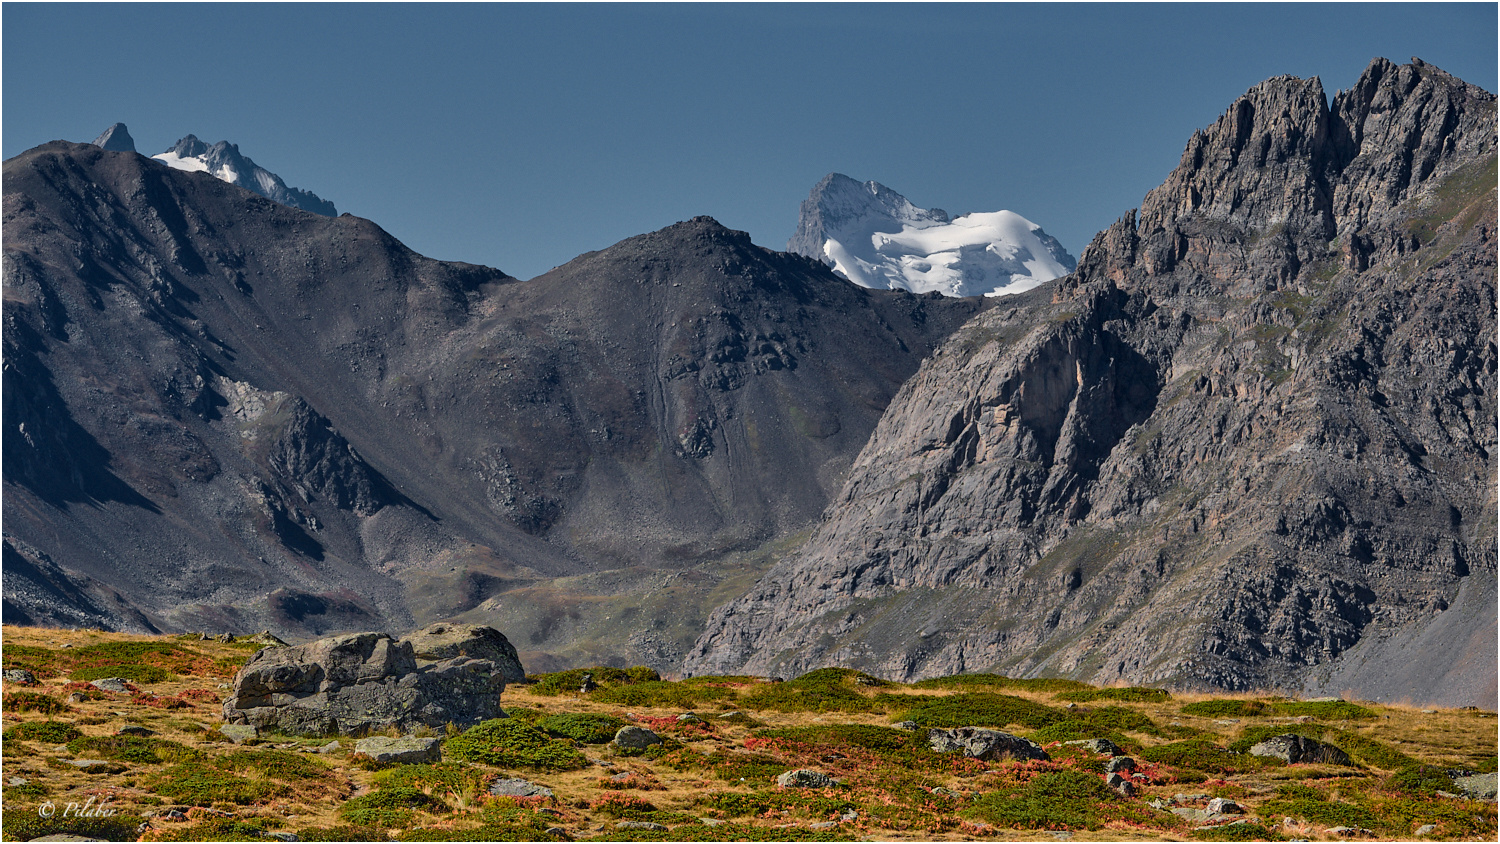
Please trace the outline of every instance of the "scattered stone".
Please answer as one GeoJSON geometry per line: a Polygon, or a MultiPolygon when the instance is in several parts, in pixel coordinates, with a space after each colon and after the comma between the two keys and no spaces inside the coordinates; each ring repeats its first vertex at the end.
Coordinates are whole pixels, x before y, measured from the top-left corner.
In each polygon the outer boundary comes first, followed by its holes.
{"type": "Polygon", "coordinates": [[[627,771],[612,775],[609,779],[613,782],[627,782],[633,774],[627,771]]]}
{"type": "Polygon", "coordinates": [[[853,822],[859,818],[859,814],[854,808],[849,808],[840,814],[839,820],[846,822],[853,822]]]}
{"type": "Polygon", "coordinates": [[[176,809],[169,809],[158,816],[166,820],[175,821],[184,821],[188,820],[187,815],[181,811],[176,809]]]}
{"type": "Polygon", "coordinates": [[[806,769],[798,769],[785,772],[776,777],[777,785],[786,788],[829,788],[838,786],[838,782],[826,774],[817,771],[806,769]]]}
{"type": "Polygon", "coordinates": [[[68,833],[54,833],[29,840],[37,842],[97,842],[104,841],[107,839],[94,838],[68,833]]]}
{"type": "Polygon", "coordinates": [[[13,787],[25,786],[30,782],[27,779],[14,776],[8,779],[8,784],[13,787]]]}
{"type": "Polygon", "coordinates": [[[1416,828],[1414,835],[1419,837],[1433,834],[1438,827],[1434,824],[1426,824],[1416,828]]]}
{"type": "Polygon", "coordinates": [[[7,683],[16,683],[24,685],[35,685],[37,681],[33,673],[24,669],[7,669],[0,675],[0,679],[7,683]]]}
{"type": "Polygon", "coordinates": [[[1048,834],[1056,840],[1061,841],[1071,840],[1073,838],[1073,834],[1069,831],[1061,830],[1049,830],[1048,834]]]}
{"type": "Polygon", "coordinates": [[[490,626],[442,622],[434,624],[403,637],[401,643],[410,645],[419,665],[464,657],[488,661],[494,664],[495,670],[506,683],[525,683],[526,674],[515,648],[502,633],[490,626]]]}
{"type": "Polygon", "coordinates": [[[1453,780],[1456,786],[1466,795],[1474,799],[1489,800],[1497,800],[1497,773],[1491,773],[1457,777],[1453,780]]]}
{"type": "Polygon", "coordinates": [[[596,690],[600,687],[594,680],[592,673],[585,673],[582,677],[579,692],[581,694],[587,694],[596,690]]]}
{"type": "Polygon", "coordinates": [[[1229,799],[1216,797],[1210,800],[1206,808],[1208,812],[1216,814],[1244,814],[1244,810],[1239,804],[1234,801],[1229,799]]]}
{"type": "Polygon", "coordinates": [[[1108,761],[1105,765],[1105,771],[1109,773],[1120,771],[1131,771],[1136,769],[1137,764],[1133,758],[1126,756],[1116,756],[1108,761]]]}
{"type": "Polygon", "coordinates": [[[1110,740],[1101,738],[1094,739],[1072,740],[1064,743],[1069,746],[1079,746],[1096,754],[1111,756],[1117,756],[1122,753],[1121,749],[1110,740]]]}
{"type": "MultiPolygon", "coordinates": [[[[410,640],[397,641],[384,633],[359,633],[332,637],[297,646],[263,648],[252,656],[236,676],[233,690],[222,706],[225,720],[294,735],[339,733],[350,734],[394,727],[407,732],[418,726],[442,727],[449,723],[467,725],[493,718],[507,717],[498,704],[506,682],[501,667],[489,660],[459,655],[419,666],[410,640]]],[[[490,640],[479,638],[476,648],[490,640]]]]}
{"type": "Polygon", "coordinates": [[[561,827],[551,827],[544,830],[545,834],[558,836],[567,837],[567,831],[561,827]]]}
{"type": "Polygon", "coordinates": [[[1369,837],[1374,835],[1373,831],[1363,828],[1344,826],[1329,828],[1327,834],[1341,837],[1369,837]]]}
{"type": "Polygon", "coordinates": [[[82,693],[76,692],[68,694],[67,702],[74,704],[84,703],[87,699],[82,693]]]}
{"type": "Polygon", "coordinates": [[[441,740],[436,738],[423,738],[409,737],[395,738],[378,736],[362,739],[356,742],[354,752],[380,763],[422,764],[442,761],[441,740]]]}
{"type": "Polygon", "coordinates": [[[744,717],[744,712],[737,710],[732,710],[734,711],[725,712],[718,715],[719,719],[732,719],[744,717]]]}
{"type": "Polygon", "coordinates": [[[631,830],[666,831],[670,828],[664,825],[652,822],[630,821],[621,821],[616,823],[616,829],[631,830]]]}
{"type": "Polygon", "coordinates": [[[988,761],[1004,759],[1027,760],[1033,759],[1046,760],[1050,758],[1039,745],[1026,739],[999,731],[973,727],[965,727],[952,730],[934,729],[928,731],[928,738],[931,748],[937,752],[962,751],[965,756],[988,761]]]}
{"type": "Polygon", "coordinates": [[[809,824],[809,829],[818,830],[822,830],[831,829],[838,826],[838,821],[823,821],[809,824]]]}
{"type": "Polygon", "coordinates": [[[315,748],[312,752],[323,754],[335,752],[343,748],[339,741],[335,740],[320,747],[315,748]]]}
{"type": "Polygon", "coordinates": [[[145,737],[155,735],[155,731],[138,724],[127,723],[121,725],[116,731],[116,735],[136,736],[145,737]]]}
{"type": "Polygon", "coordinates": [[[1136,786],[1130,781],[1122,778],[1120,781],[1111,786],[1114,790],[1123,796],[1129,798],[1135,796],[1136,792],[1136,786]]]}
{"type": "Polygon", "coordinates": [[[724,825],[726,821],[714,818],[703,817],[698,819],[699,823],[705,826],[714,827],[724,825]]]}
{"type": "Polygon", "coordinates": [[[1191,821],[1200,822],[1204,822],[1212,819],[1212,814],[1203,809],[1186,806],[1177,806],[1167,809],[1173,814],[1191,821]]]}
{"type": "Polygon", "coordinates": [[[288,643],[278,638],[268,630],[265,630],[241,640],[242,641],[276,647],[283,647],[288,645],[288,643]]]}
{"type": "Polygon", "coordinates": [[[74,766],[87,774],[110,774],[121,773],[127,770],[127,766],[120,763],[101,760],[82,759],[80,760],[67,760],[67,764],[74,766]]]}
{"type": "Polygon", "coordinates": [[[239,724],[227,723],[220,725],[219,730],[222,734],[228,737],[236,744],[259,738],[259,730],[254,726],[246,724],[239,724]]]}
{"type": "Polygon", "coordinates": [[[676,717],[677,723],[692,724],[699,724],[706,723],[702,718],[693,713],[685,713],[676,717]]]}
{"type": "Polygon", "coordinates": [[[233,643],[237,640],[234,635],[226,632],[219,634],[214,637],[215,642],[228,644],[229,643],[233,643]]]}
{"type": "Polygon", "coordinates": [[[285,842],[300,842],[301,840],[296,834],[288,832],[284,832],[262,831],[262,836],[269,839],[285,842]]]}
{"type": "Polygon", "coordinates": [[[1281,759],[1289,764],[1312,763],[1352,766],[1353,762],[1345,752],[1334,746],[1296,734],[1287,734],[1269,738],[1252,746],[1249,751],[1251,755],[1281,759]]]}
{"type": "Polygon", "coordinates": [[[612,742],[617,746],[632,749],[644,749],[652,745],[662,744],[662,740],[656,733],[648,729],[631,725],[619,728],[612,742]]]}
{"type": "Polygon", "coordinates": [[[90,685],[99,690],[116,693],[128,693],[129,689],[124,678],[112,677],[91,681],[90,685]]]}
{"type": "Polygon", "coordinates": [[[489,788],[489,794],[499,796],[524,797],[554,797],[553,791],[549,788],[535,784],[523,779],[501,777],[492,781],[489,788]]]}
{"type": "Polygon", "coordinates": [[[893,725],[894,728],[914,732],[920,730],[920,725],[914,721],[907,720],[899,722],[893,725]]]}

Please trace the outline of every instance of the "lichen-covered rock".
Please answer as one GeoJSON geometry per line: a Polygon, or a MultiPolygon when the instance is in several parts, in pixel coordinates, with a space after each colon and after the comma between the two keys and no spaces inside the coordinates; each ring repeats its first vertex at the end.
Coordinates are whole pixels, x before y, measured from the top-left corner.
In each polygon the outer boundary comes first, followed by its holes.
{"type": "Polygon", "coordinates": [[[785,772],[776,777],[777,785],[786,788],[829,788],[837,786],[838,782],[827,774],[818,771],[807,769],[798,769],[785,772]]]}
{"type": "Polygon", "coordinates": [[[928,738],[931,748],[937,752],[948,752],[961,751],[964,755],[981,760],[993,760],[1006,759],[1027,760],[1032,759],[1045,760],[1050,758],[1040,745],[1027,739],[996,730],[972,727],[953,729],[933,729],[929,731],[928,738]]]}
{"type": "Polygon", "coordinates": [[[422,764],[441,761],[441,739],[433,738],[375,736],[359,740],[355,745],[354,752],[379,763],[422,764]]]}
{"type": "Polygon", "coordinates": [[[411,645],[412,651],[419,664],[426,662],[434,662],[460,657],[488,660],[496,665],[498,673],[509,683],[525,682],[525,673],[515,648],[501,632],[488,626],[442,622],[410,633],[400,641],[411,645]]]}
{"type": "Polygon", "coordinates": [[[630,749],[641,750],[653,745],[661,744],[662,740],[654,731],[633,725],[627,725],[618,730],[612,742],[619,747],[630,749]]]}
{"type": "Polygon", "coordinates": [[[493,661],[458,656],[419,666],[409,643],[396,641],[383,633],[361,633],[327,638],[300,646],[266,648],[253,655],[235,678],[233,690],[222,706],[225,721],[298,735],[343,733],[348,734],[394,727],[407,731],[417,726],[441,727],[449,723],[466,725],[505,715],[499,701],[506,683],[493,661]]]}
{"type": "Polygon", "coordinates": [[[488,790],[491,795],[518,797],[552,797],[554,793],[550,788],[532,783],[524,779],[519,778],[499,777],[492,781],[488,790]]]}
{"type": "Polygon", "coordinates": [[[1492,773],[1463,776],[1453,778],[1456,787],[1466,795],[1474,799],[1493,800],[1497,799],[1497,773],[1492,773]]]}
{"type": "Polygon", "coordinates": [[[1279,759],[1289,764],[1304,763],[1326,764],[1352,766],[1353,762],[1345,752],[1334,746],[1301,735],[1287,734],[1269,738],[1252,746],[1249,750],[1250,755],[1279,759]]]}
{"type": "Polygon", "coordinates": [[[1101,738],[1073,740],[1063,743],[1070,746],[1079,746],[1093,753],[1113,757],[1121,754],[1121,749],[1110,740],[1101,738]]]}

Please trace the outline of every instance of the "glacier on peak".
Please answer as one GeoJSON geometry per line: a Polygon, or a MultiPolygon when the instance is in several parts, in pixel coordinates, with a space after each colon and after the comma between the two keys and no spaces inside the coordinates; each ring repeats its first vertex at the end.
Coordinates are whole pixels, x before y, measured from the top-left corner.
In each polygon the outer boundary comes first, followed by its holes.
{"type": "Polygon", "coordinates": [[[903,289],[916,293],[936,291],[948,296],[1001,295],[1020,293],[1075,270],[1077,261],[1039,226],[1010,210],[952,216],[941,209],[921,209],[893,190],[875,181],[861,182],[835,172],[821,180],[801,206],[797,232],[788,243],[788,251],[820,260],[854,283],[871,288],[903,289]]]}
{"type": "Polygon", "coordinates": [[[280,177],[255,164],[251,159],[240,154],[238,146],[223,140],[210,146],[190,133],[177,142],[172,148],[152,157],[172,168],[192,172],[206,172],[226,182],[238,185],[279,203],[326,216],[338,216],[334,204],[308,191],[288,187],[280,177]]]}

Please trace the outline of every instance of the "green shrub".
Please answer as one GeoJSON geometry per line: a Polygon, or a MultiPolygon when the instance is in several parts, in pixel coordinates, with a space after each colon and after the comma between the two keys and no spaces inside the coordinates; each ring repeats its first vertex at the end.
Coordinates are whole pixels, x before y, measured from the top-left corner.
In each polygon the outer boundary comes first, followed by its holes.
{"type": "Polygon", "coordinates": [[[317,779],[326,776],[329,770],[325,764],[309,754],[269,749],[236,751],[216,759],[215,763],[224,768],[239,773],[253,771],[265,777],[287,781],[301,781],[317,779]]]}
{"type": "Polygon", "coordinates": [[[1183,714],[1193,716],[1219,718],[1250,717],[1261,716],[1265,711],[1267,706],[1263,702],[1250,700],[1211,699],[1184,705],[1180,710],[1183,714]]]}
{"type": "Polygon", "coordinates": [[[1099,738],[1108,739],[1122,748],[1135,748],[1137,744],[1118,732],[1103,729],[1087,721],[1075,718],[1064,719],[1032,732],[1028,735],[1029,739],[1039,744],[1044,745],[1054,742],[1063,742],[1099,738]]]}
{"type": "Polygon", "coordinates": [[[41,693],[21,691],[5,694],[0,704],[0,709],[9,712],[20,712],[33,711],[49,715],[71,711],[69,707],[53,696],[41,693]]]}
{"type": "Polygon", "coordinates": [[[1168,701],[1171,697],[1165,689],[1140,687],[1124,687],[1122,688],[1094,688],[1064,692],[1055,696],[1059,700],[1081,702],[1104,700],[1151,703],[1168,701]]]}
{"type": "Polygon", "coordinates": [[[265,840],[264,832],[278,824],[267,818],[236,818],[208,817],[188,826],[173,825],[160,828],[153,835],[153,840],[160,841],[242,841],[265,840]]]}
{"type": "Polygon", "coordinates": [[[1039,678],[1021,679],[986,673],[953,675],[919,681],[911,684],[912,688],[924,689],[937,688],[963,688],[984,687],[1007,688],[1036,692],[1049,692],[1078,691],[1092,689],[1088,684],[1073,680],[1058,678],[1039,678]]]}
{"type": "Polygon", "coordinates": [[[917,747],[926,747],[925,739],[910,731],[878,726],[855,724],[836,724],[756,730],[756,738],[775,738],[820,746],[855,746],[879,752],[889,752],[907,750],[917,747]]]}
{"type": "Polygon", "coordinates": [[[1081,716],[1082,720],[1101,729],[1122,732],[1140,732],[1154,735],[1157,731],[1157,726],[1150,718],[1142,713],[1127,708],[1110,706],[1085,713],[1081,716]]]}
{"type": "Polygon", "coordinates": [[[1342,701],[1322,701],[1318,702],[1287,701],[1270,703],[1269,710],[1271,715],[1295,717],[1306,716],[1321,720],[1354,720],[1373,719],[1379,716],[1373,711],[1358,705],[1342,701]]]}
{"type": "Polygon", "coordinates": [[[1002,728],[1014,723],[1030,729],[1038,729],[1068,718],[1065,712],[1015,696],[991,693],[960,693],[955,695],[927,699],[894,717],[894,721],[911,720],[924,727],[953,727],[974,726],[1002,728]]]}
{"type": "Polygon", "coordinates": [[[693,709],[708,701],[728,699],[737,695],[730,689],[708,686],[685,686],[671,681],[638,681],[632,684],[602,688],[591,695],[592,700],[624,706],[693,709]]]}
{"type": "Polygon", "coordinates": [[[460,762],[445,761],[431,764],[405,764],[379,771],[373,777],[376,788],[405,788],[421,790],[430,790],[434,793],[453,792],[457,794],[472,794],[484,789],[490,777],[486,772],[460,762]]]}
{"type": "Polygon", "coordinates": [[[1227,841],[1231,842],[1248,841],[1288,841],[1286,837],[1279,832],[1257,823],[1236,823],[1222,826],[1195,829],[1190,832],[1193,839],[1199,841],[1227,841]]]}
{"type": "Polygon", "coordinates": [[[71,680],[83,682],[116,677],[139,683],[158,683],[175,679],[174,675],[163,669],[155,666],[142,664],[105,664],[76,669],[68,675],[71,680]]]}
{"type": "Polygon", "coordinates": [[[1426,765],[1410,765],[1403,768],[1387,778],[1386,783],[1391,789],[1405,794],[1435,796],[1437,791],[1454,793],[1459,790],[1445,770],[1426,765]]]}
{"type": "Polygon", "coordinates": [[[28,740],[51,744],[64,744],[83,735],[74,726],[66,722],[47,720],[19,724],[4,731],[0,736],[5,740],[28,740]]]}
{"type": "Polygon", "coordinates": [[[347,824],[330,827],[311,827],[300,829],[296,833],[301,840],[307,842],[384,842],[389,840],[384,830],[373,827],[352,826],[347,824]]]}
{"type": "Polygon", "coordinates": [[[1346,826],[1365,828],[1374,828],[1381,825],[1380,819],[1367,808],[1351,804],[1323,799],[1289,799],[1277,798],[1263,804],[1258,810],[1260,814],[1269,817],[1280,817],[1286,815],[1302,818],[1312,823],[1327,827],[1346,826]]]}
{"type": "Polygon", "coordinates": [[[340,818],[351,825],[387,828],[410,825],[416,810],[438,813],[445,812],[449,809],[441,800],[414,788],[398,786],[378,789],[370,793],[348,800],[339,807],[338,814],[340,818]]]}
{"type": "Polygon", "coordinates": [[[180,803],[196,806],[209,806],[216,802],[222,802],[245,805],[288,794],[290,790],[285,784],[263,780],[249,780],[204,761],[192,761],[176,765],[146,780],[147,788],[157,794],[180,803]]]}
{"type": "Polygon", "coordinates": [[[867,712],[875,709],[875,702],[841,683],[831,683],[820,685],[799,685],[792,682],[766,684],[755,688],[741,697],[739,704],[749,709],[788,712],[867,712]]]}
{"type": "Polygon", "coordinates": [[[547,733],[561,737],[569,738],[584,744],[602,744],[611,741],[618,730],[630,723],[626,720],[608,715],[566,713],[548,716],[536,722],[537,727],[547,733]]]}
{"type": "Polygon", "coordinates": [[[1264,767],[1267,763],[1256,758],[1234,753],[1205,739],[1191,739],[1157,746],[1144,748],[1136,755],[1141,759],[1174,767],[1221,774],[1258,767],[1264,767]]]}
{"type": "Polygon", "coordinates": [[[139,836],[136,830],[146,820],[138,815],[122,813],[106,817],[60,817],[64,812],[60,809],[51,817],[41,817],[37,811],[6,811],[3,828],[4,841],[30,841],[44,836],[67,835],[110,841],[137,841],[139,836]]]}
{"type": "Polygon", "coordinates": [[[561,739],[552,739],[533,725],[507,718],[485,721],[444,742],[444,754],[455,759],[492,765],[499,767],[526,767],[557,770],[567,770],[585,767],[588,761],[573,748],[571,742],[561,739]]]}
{"type": "Polygon", "coordinates": [[[570,669],[566,671],[527,675],[533,693],[549,696],[579,693],[585,675],[592,675],[593,682],[602,688],[645,682],[661,681],[660,675],[654,670],[644,666],[638,666],[627,669],[604,666],[596,666],[591,668],[570,669]]]}
{"type": "Polygon", "coordinates": [[[1008,829],[1098,829],[1101,825],[1095,806],[1118,798],[1098,776],[1084,771],[1065,770],[1040,774],[1023,784],[1010,789],[1001,789],[981,797],[965,814],[1008,829]]]}
{"type": "Polygon", "coordinates": [[[139,764],[158,764],[164,761],[164,756],[174,761],[183,761],[199,754],[182,745],[173,742],[144,737],[115,735],[107,736],[77,737],[67,743],[68,750],[75,755],[84,755],[139,764]]]}

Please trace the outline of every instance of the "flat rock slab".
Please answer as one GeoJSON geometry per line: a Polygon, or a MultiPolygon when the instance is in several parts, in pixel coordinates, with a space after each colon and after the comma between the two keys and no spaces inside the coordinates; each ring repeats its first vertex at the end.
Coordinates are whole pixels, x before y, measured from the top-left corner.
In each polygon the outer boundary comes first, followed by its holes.
{"type": "Polygon", "coordinates": [[[116,731],[116,735],[135,736],[145,737],[155,735],[155,731],[141,725],[135,724],[122,724],[116,731]]]}
{"type": "Polygon", "coordinates": [[[124,678],[112,677],[110,678],[103,678],[91,681],[90,685],[97,689],[108,692],[119,693],[128,693],[129,689],[124,678]]]}
{"type": "Polygon", "coordinates": [[[631,830],[668,831],[668,827],[659,823],[635,821],[621,821],[616,823],[616,829],[631,830]]]}
{"type": "Polygon", "coordinates": [[[420,764],[441,761],[441,741],[436,738],[425,738],[405,737],[401,738],[381,737],[369,737],[356,742],[354,752],[368,757],[376,762],[385,763],[420,764]]]}
{"type": "Polygon", "coordinates": [[[1063,742],[1068,746],[1078,746],[1097,754],[1111,756],[1117,756],[1122,753],[1121,749],[1108,739],[1096,738],[1092,739],[1074,740],[1063,742]]]}
{"type": "Polygon", "coordinates": [[[220,724],[219,731],[237,744],[250,740],[257,739],[259,735],[259,731],[255,726],[246,724],[231,724],[220,724]]]}
{"type": "Polygon", "coordinates": [[[553,797],[553,791],[549,788],[518,778],[505,778],[501,777],[491,782],[489,789],[490,795],[520,797],[553,797]]]}
{"type": "Polygon", "coordinates": [[[1497,773],[1490,773],[1458,777],[1453,780],[1455,784],[1465,795],[1475,799],[1492,800],[1497,799],[1497,773]]]}

